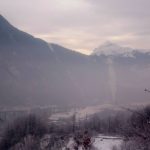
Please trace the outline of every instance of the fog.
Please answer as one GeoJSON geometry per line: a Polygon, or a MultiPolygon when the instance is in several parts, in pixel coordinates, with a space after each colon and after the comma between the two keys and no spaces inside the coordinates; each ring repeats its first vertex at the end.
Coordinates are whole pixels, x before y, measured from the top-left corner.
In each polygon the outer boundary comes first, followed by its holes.
{"type": "Polygon", "coordinates": [[[149,30],[150,22],[150,12],[149,8],[150,2],[147,0],[73,0],[23,0],[4,1],[0,0],[0,149],[3,150],[70,150],[107,150],[149,150],[150,146],[149,142],[150,136],[150,77],[150,34],[149,30]]]}

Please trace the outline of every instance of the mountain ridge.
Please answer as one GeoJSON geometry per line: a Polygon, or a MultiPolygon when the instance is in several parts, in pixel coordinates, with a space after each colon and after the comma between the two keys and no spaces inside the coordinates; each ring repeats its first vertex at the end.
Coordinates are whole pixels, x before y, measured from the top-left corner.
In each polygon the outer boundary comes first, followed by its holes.
{"type": "Polygon", "coordinates": [[[134,59],[131,57],[122,57],[118,55],[112,58],[104,55],[96,56],[92,55],[88,56],[65,48],[57,44],[50,44],[40,39],[36,38],[9,25],[2,25],[3,19],[0,19],[0,83],[0,104],[3,105],[58,105],[64,106],[69,105],[79,106],[84,105],[113,103],[116,104],[116,102],[121,103],[140,102],[142,100],[147,102],[150,99],[144,95],[140,90],[150,86],[148,82],[150,72],[149,68],[150,60],[150,55],[142,53],[136,53],[134,59]]]}
{"type": "Polygon", "coordinates": [[[128,57],[132,57],[134,58],[136,53],[150,53],[150,50],[146,49],[148,50],[144,49],[143,50],[141,49],[137,49],[124,46],[121,46],[117,44],[113,43],[109,41],[108,41],[104,43],[98,47],[94,49],[92,54],[90,55],[94,55],[101,56],[99,55],[112,56],[117,56],[128,57]]]}

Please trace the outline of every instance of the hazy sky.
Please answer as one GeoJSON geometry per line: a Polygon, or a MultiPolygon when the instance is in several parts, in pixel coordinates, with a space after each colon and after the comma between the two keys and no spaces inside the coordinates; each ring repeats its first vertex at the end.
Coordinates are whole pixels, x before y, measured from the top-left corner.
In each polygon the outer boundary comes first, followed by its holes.
{"type": "Polygon", "coordinates": [[[89,53],[92,50],[101,44],[106,41],[112,41],[123,45],[128,46],[139,48],[145,48],[150,49],[150,0],[0,0],[0,13],[5,17],[15,26],[24,31],[32,34],[37,37],[39,37],[49,42],[57,43],[66,47],[83,52],[89,53]]]}

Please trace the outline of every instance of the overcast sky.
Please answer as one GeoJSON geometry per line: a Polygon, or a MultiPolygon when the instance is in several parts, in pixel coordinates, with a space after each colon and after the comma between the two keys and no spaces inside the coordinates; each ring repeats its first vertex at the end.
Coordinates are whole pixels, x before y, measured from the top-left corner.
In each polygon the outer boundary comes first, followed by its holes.
{"type": "Polygon", "coordinates": [[[34,35],[35,36],[43,39],[49,42],[57,43],[66,47],[83,52],[88,53],[92,50],[100,45],[106,41],[111,41],[122,45],[129,46],[135,48],[141,48],[150,49],[150,0],[0,0],[0,13],[5,17],[15,26],[24,31],[34,35]]]}

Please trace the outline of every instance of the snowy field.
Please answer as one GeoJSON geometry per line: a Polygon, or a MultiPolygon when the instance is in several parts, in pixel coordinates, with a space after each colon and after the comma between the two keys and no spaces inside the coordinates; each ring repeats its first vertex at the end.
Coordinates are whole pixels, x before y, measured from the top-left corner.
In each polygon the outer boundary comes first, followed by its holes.
{"type": "Polygon", "coordinates": [[[122,143],[122,139],[120,137],[116,137],[108,136],[100,135],[96,137],[95,140],[94,144],[93,144],[96,149],[97,150],[112,150],[112,149],[114,146],[119,147],[120,147],[121,143],[122,143]]]}
{"type": "MultiPolygon", "coordinates": [[[[100,135],[94,138],[94,142],[92,148],[92,150],[113,150],[113,147],[118,148],[119,148],[122,142],[122,138],[120,137],[107,136],[103,135],[100,135]]],[[[70,150],[74,150],[74,142],[73,138],[70,138],[70,139],[66,147],[72,149],[70,150]]],[[[78,148],[80,149],[78,150],[83,150],[82,146],[78,148]]],[[[64,150],[66,150],[66,148],[61,149],[64,150]]]]}

